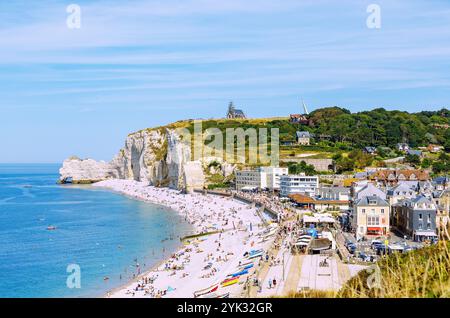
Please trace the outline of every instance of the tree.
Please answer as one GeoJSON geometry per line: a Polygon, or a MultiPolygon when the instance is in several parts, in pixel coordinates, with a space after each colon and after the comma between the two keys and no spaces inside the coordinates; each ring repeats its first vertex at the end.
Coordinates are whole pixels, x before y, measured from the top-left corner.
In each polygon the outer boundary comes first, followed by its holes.
{"type": "Polygon", "coordinates": [[[304,173],[304,174],[309,176],[317,174],[317,172],[314,167],[313,165],[309,165],[304,161],[299,162],[301,163],[292,163],[292,162],[288,164],[288,172],[291,174],[297,174],[304,173]]]}
{"type": "Polygon", "coordinates": [[[419,166],[421,162],[420,157],[418,155],[414,154],[407,154],[405,157],[405,162],[409,163],[415,166],[419,166]]]}
{"type": "Polygon", "coordinates": [[[427,169],[428,168],[432,165],[432,161],[430,159],[426,158],[425,157],[422,161],[421,166],[423,169],[427,169]]]}
{"type": "Polygon", "coordinates": [[[349,171],[353,171],[355,167],[355,161],[347,157],[342,157],[336,161],[336,169],[338,173],[346,172],[349,171]]]}

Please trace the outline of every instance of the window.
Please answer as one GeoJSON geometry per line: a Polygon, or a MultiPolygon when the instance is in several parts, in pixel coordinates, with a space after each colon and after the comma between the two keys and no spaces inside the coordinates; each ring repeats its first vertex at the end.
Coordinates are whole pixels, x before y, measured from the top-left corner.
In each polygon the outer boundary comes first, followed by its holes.
{"type": "Polygon", "coordinates": [[[384,209],[381,209],[381,213],[384,214],[384,209]]]}
{"type": "Polygon", "coordinates": [[[422,220],[422,214],[420,212],[419,216],[419,220],[422,220]]]}
{"type": "Polygon", "coordinates": [[[365,213],[366,212],[365,209],[362,209],[362,213],[365,213]]]}
{"type": "Polygon", "coordinates": [[[368,216],[367,221],[368,226],[374,226],[379,225],[379,217],[377,216],[368,216]]]}

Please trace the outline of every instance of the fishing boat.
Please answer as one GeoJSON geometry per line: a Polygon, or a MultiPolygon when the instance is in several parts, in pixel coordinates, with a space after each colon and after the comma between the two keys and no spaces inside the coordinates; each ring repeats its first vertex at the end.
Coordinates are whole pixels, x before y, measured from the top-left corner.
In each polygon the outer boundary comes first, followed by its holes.
{"type": "Polygon", "coordinates": [[[47,230],[55,230],[58,228],[55,226],[51,225],[47,227],[47,230]]]}
{"type": "Polygon", "coordinates": [[[251,264],[238,266],[238,267],[237,269],[242,271],[243,270],[247,270],[253,267],[254,265],[252,262],[251,264]]]}
{"type": "Polygon", "coordinates": [[[194,292],[194,298],[197,298],[204,295],[215,292],[218,289],[219,285],[218,283],[215,284],[210,286],[204,289],[199,290],[194,292]]]}
{"type": "Polygon", "coordinates": [[[232,274],[230,274],[226,276],[236,277],[241,276],[247,274],[248,274],[248,270],[246,269],[232,274]]]}
{"type": "Polygon", "coordinates": [[[251,256],[251,255],[259,253],[263,251],[264,250],[261,249],[257,250],[252,250],[249,252],[245,252],[243,256],[245,257],[247,256],[251,256]]]}
{"type": "Polygon", "coordinates": [[[261,250],[261,252],[254,254],[248,256],[248,259],[252,259],[254,258],[261,257],[263,256],[263,252],[261,250]]]}
{"type": "Polygon", "coordinates": [[[222,282],[222,287],[225,287],[230,286],[234,284],[238,283],[239,279],[240,278],[236,278],[226,281],[222,282]]]}
{"type": "Polygon", "coordinates": [[[252,262],[254,261],[246,261],[246,262],[239,264],[238,267],[241,267],[246,266],[254,263],[252,262]]]}
{"type": "Polygon", "coordinates": [[[229,298],[230,294],[229,292],[227,293],[221,294],[213,293],[207,294],[200,297],[198,298],[229,298]]]}

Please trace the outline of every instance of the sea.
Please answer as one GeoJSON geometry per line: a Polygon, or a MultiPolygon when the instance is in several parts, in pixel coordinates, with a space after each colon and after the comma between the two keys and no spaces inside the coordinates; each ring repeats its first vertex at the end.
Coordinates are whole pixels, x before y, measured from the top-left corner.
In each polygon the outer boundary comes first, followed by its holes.
{"type": "Polygon", "coordinates": [[[131,199],[116,193],[86,185],[57,185],[59,164],[0,164],[0,297],[103,297],[108,291],[125,284],[135,276],[154,266],[172,254],[180,245],[180,237],[192,233],[192,228],[179,214],[168,208],[131,199]]]}

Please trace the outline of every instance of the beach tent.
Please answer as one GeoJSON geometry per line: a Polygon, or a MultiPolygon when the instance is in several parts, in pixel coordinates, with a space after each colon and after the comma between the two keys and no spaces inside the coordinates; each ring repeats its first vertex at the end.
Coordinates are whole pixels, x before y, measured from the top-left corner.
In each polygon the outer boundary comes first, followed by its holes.
{"type": "Polygon", "coordinates": [[[335,221],[335,219],[333,217],[329,216],[318,216],[318,219],[319,223],[334,223],[335,221]]]}
{"type": "Polygon", "coordinates": [[[303,221],[305,224],[308,223],[318,223],[318,219],[316,217],[307,215],[304,215],[303,217],[303,221]]]}

